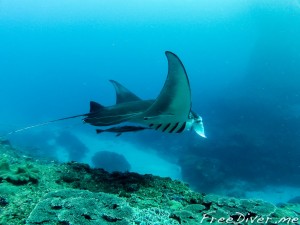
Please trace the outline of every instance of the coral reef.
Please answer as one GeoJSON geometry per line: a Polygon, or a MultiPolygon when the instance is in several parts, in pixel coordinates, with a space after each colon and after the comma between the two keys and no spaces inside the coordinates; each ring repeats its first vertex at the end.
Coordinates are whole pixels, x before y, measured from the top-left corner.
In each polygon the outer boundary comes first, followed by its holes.
{"type": "Polygon", "coordinates": [[[0,182],[5,181],[17,185],[21,185],[26,184],[30,182],[33,183],[37,183],[38,181],[38,171],[32,164],[18,165],[10,165],[8,160],[4,158],[3,157],[0,161],[0,182]]]}
{"type": "Polygon", "coordinates": [[[17,150],[12,148],[10,154],[7,147],[3,150],[0,144],[1,171],[2,177],[0,184],[0,224],[7,225],[35,224],[46,225],[63,225],[70,224],[74,225],[113,224],[148,225],[178,225],[215,224],[228,222],[238,224],[259,224],[262,220],[266,224],[296,224],[296,219],[300,217],[300,204],[284,204],[277,206],[259,200],[232,198],[195,192],[182,182],[150,175],[141,175],[128,172],[124,173],[118,172],[110,173],[101,169],[92,169],[88,165],[73,162],[62,164],[31,159],[17,154],[17,150]],[[29,174],[35,173],[38,182],[32,182],[27,179],[23,185],[9,181],[3,174],[11,173],[15,176],[20,176],[15,173],[18,167],[29,167],[29,174]]]}
{"type": "Polygon", "coordinates": [[[150,208],[139,210],[135,214],[133,220],[134,224],[145,225],[151,225],[155,224],[164,225],[179,225],[179,222],[171,218],[170,217],[170,212],[167,211],[159,208],[153,207],[154,208],[150,208]]]}
{"type": "Polygon", "coordinates": [[[63,189],[65,190],[56,191],[46,194],[31,213],[26,224],[32,225],[37,224],[45,225],[60,224],[75,224],[86,225],[111,224],[112,222],[117,225],[127,225],[133,216],[133,210],[126,201],[111,194],[101,193],[93,193],[88,191],[84,191],[69,189],[63,189]]]}

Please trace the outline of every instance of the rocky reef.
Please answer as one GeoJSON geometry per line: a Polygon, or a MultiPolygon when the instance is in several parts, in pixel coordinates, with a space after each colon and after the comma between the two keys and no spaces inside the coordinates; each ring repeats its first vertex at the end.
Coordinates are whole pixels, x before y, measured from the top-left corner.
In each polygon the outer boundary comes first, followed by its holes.
{"type": "Polygon", "coordinates": [[[16,225],[20,224],[37,225],[104,225],[108,224],[125,225],[167,225],[184,224],[188,225],[229,223],[236,224],[298,224],[300,215],[300,205],[293,203],[276,206],[260,200],[241,199],[194,192],[185,184],[179,181],[159,177],[151,175],[143,175],[127,172],[123,173],[119,172],[110,173],[102,169],[92,169],[88,165],[72,162],[61,164],[54,161],[38,159],[24,155],[19,151],[10,146],[8,142],[0,143],[0,225],[16,225]]]}

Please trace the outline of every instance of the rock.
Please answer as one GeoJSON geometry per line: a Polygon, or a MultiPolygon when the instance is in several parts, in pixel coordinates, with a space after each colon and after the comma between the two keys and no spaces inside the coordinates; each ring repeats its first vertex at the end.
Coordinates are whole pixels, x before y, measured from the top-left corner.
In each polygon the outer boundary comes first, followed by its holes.
{"type": "Polygon", "coordinates": [[[106,151],[98,151],[100,152],[96,152],[94,156],[92,158],[92,162],[96,168],[102,168],[109,172],[116,172],[114,171],[122,172],[126,172],[130,170],[131,166],[124,156],[120,154],[114,152],[106,151]]]}

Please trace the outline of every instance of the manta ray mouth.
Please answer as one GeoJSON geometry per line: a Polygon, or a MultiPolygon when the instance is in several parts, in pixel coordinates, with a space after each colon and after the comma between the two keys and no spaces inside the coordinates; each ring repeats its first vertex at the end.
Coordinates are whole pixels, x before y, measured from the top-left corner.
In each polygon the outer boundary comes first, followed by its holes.
{"type": "Polygon", "coordinates": [[[204,138],[207,138],[205,134],[204,127],[202,121],[201,122],[197,122],[192,125],[192,129],[200,136],[204,138]]]}
{"type": "Polygon", "coordinates": [[[192,119],[192,124],[191,128],[200,136],[204,138],[207,138],[205,134],[203,122],[202,117],[200,116],[196,113],[192,111],[191,111],[190,115],[192,119]]]}

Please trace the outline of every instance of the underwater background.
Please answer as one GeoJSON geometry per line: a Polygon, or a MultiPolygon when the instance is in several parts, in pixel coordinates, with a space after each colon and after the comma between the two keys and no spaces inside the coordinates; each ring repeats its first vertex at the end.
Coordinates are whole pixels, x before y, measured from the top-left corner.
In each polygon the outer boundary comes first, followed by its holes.
{"type": "Polygon", "coordinates": [[[21,148],[25,153],[39,157],[48,157],[61,161],[79,161],[95,166],[93,158],[97,152],[114,152],[119,154],[116,158],[112,157],[110,164],[120,164],[114,159],[126,161],[120,170],[153,174],[182,180],[198,191],[239,197],[260,198],[274,203],[287,202],[300,196],[300,134],[300,4],[299,0],[235,0],[139,1],[135,0],[93,1],[58,1],[54,0],[36,1],[29,0],[21,1],[1,0],[0,5],[0,64],[1,134],[30,125],[62,117],[89,112],[89,101],[93,100],[107,106],[115,103],[115,93],[108,79],[115,79],[143,99],[154,99],[159,93],[167,75],[167,63],[164,52],[171,51],[179,56],[186,68],[191,85],[193,110],[202,115],[208,139],[204,139],[191,132],[178,135],[156,133],[152,131],[122,135],[106,134],[97,135],[94,127],[84,124],[78,119],[53,124],[13,134],[8,137],[12,144],[21,148]]]}

